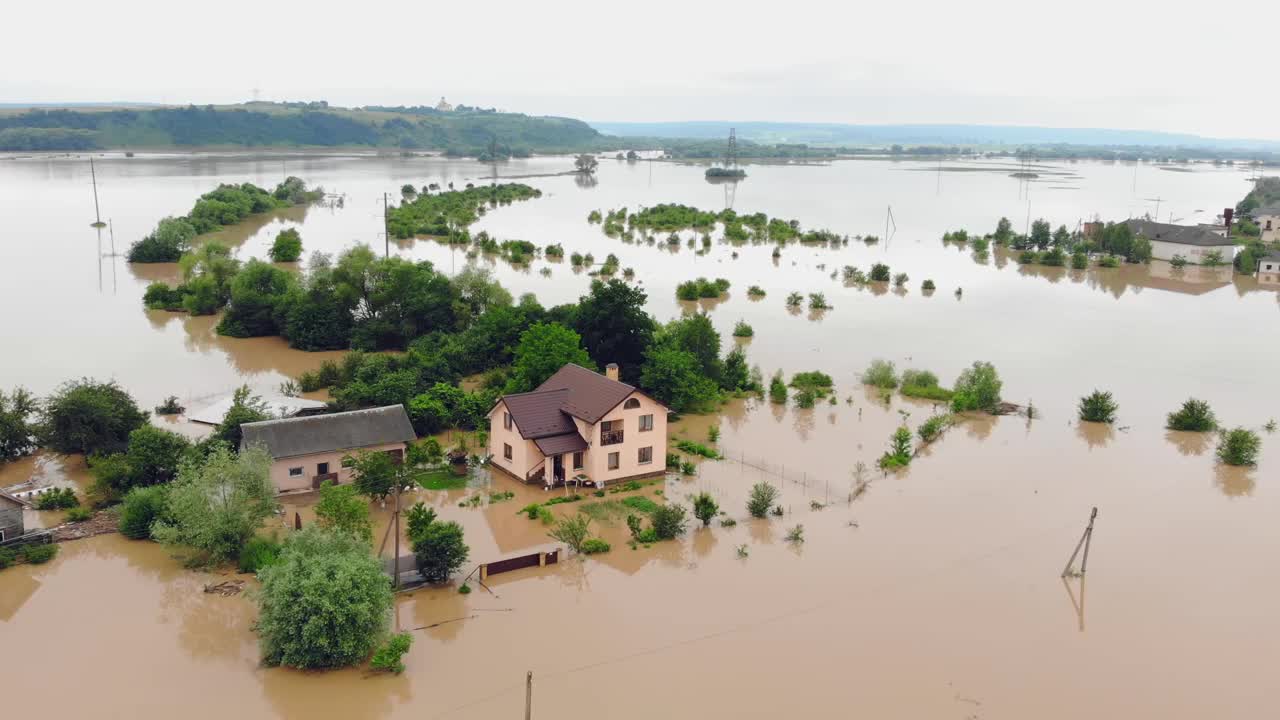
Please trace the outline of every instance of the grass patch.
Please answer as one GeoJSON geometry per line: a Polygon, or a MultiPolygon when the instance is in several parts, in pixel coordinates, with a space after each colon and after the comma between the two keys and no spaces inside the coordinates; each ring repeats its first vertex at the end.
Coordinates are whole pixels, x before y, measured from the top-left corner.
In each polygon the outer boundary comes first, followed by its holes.
{"type": "Polygon", "coordinates": [[[696,442],[688,440],[677,440],[676,447],[680,450],[689,454],[698,455],[710,459],[719,459],[721,456],[716,450],[696,442]]]}
{"type": "Polygon", "coordinates": [[[631,496],[622,500],[620,504],[631,509],[646,513],[652,513],[660,507],[655,501],[643,496],[631,496]]]}
{"type": "Polygon", "coordinates": [[[904,385],[901,389],[901,393],[906,396],[925,399],[950,402],[954,395],[954,391],[938,386],[904,385]]]}
{"type": "Polygon", "coordinates": [[[467,477],[455,475],[448,469],[438,469],[419,472],[414,479],[422,488],[430,490],[448,490],[465,488],[467,484],[467,477]]]}

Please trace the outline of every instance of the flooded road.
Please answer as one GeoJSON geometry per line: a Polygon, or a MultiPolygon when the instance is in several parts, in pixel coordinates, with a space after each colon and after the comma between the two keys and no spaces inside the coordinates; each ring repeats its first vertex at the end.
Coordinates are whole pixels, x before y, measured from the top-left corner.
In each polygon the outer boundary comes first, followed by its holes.
{"type": "MultiPolygon", "coordinates": [[[[775,265],[770,246],[714,245],[708,254],[621,243],[585,222],[589,210],[670,202],[724,208],[726,188],[706,184],[698,167],[605,161],[593,187],[568,178],[532,178],[545,197],[490,213],[475,229],[603,257],[613,251],[650,291],[649,309],[662,321],[688,311],[673,295],[676,283],[700,275],[731,279],[730,297],[708,309],[725,337],[739,318],[755,326],[748,356],[766,372],[820,369],[835,377],[837,402],[805,410],[746,400],[671,424],[672,437],[704,441],[715,424],[726,460],[697,462],[697,474],[635,491],[662,503],[709,490],[737,525],[693,528],[683,540],[630,550],[625,524],[595,525],[612,552],[504,575],[464,596],[451,587],[413,592],[397,599],[396,625],[416,636],[403,677],[366,676],[361,669],[315,675],[258,667],[252,599],[203,594],[215,576],[185,570],[161,547],[109,535],[65,544],[53,563],[0,571],[0,648],[0,668],[17,714],[47,713],[98,717],[515,718],[523,709],[525,671],[535,672],[534,717],[611,717],[1142,718],[1265,717],[1274,713],[1270,676],[1280,657],[1280,567],[1273,560],[1280,534],[1279,441],[1265,432],[1258,469],[1226,469],[1214,462],[1212,438],[1163,430],[1164,415],[1191,394],[1208,400],[1224,422],[1258,428],[1280,410],[1259,384],[1280,358],[1278,293],[1252,279],[1194,267],[1174,276],[1165,265],[1074,271],[1022,267],[996,252],[984,262],[939,240],[947,229],[991,230],[999,217],[1044,216],[1056,224],[1146,212],[1142,197],[1163,197],[1161,212],[1203,221],[1244,194],[1246,173],[1224,168],[1166,172],[1124,165],[1064,164],[1029,187],[1001,171],[931,172],[927,163],[860,161],[813,167],[754,166],[732,203],[851,235],[881,233],[890,204],[899,230],[889,241],[836,248],[788,247],[775,265]],[[887,407],[855,377],[876,356],[936,371],[946,384],[975,359],[996,364],[1008,401],[1035,403],[1041,417],[966,418],[896,475],[867,470],[865,492],[851,501],[857,462],[873,469],[903,409],[914,427],[933,412],[932,404],[894,396],[887,407]],[[831,271],[883,261],[912,276],[905,293],[846,287],[831,271]],[[1076,423],[1074,403],[1096,386],[1115,392],[1121,418],[1114,429],[1076,423]],[[749,486],[762,479],[780,485],[786,516],[752,521],[743,509],[749,486]],[[1100,509],[1086,580],[1058,577],[1094,506],[1100,509]],[[788,313],[782,298],[792,291],[824,292],[834,308],[820,316],[788,313]],[[745,297],[752,283],[768,290],[763,301],[745,297]],[[795,525],[804,525],[804,543],[784,539],[795,525]],[[926,276],[939,285],[932,297],[918,290],[926,276]]],[[[12,335],[30,342],[23,352],[0,354],[0,385],[24,384],[40,393],[73,376],[115,377],[147,407],[170,393],[197,399],[248,382],[264,392],[326,357],[290,350],[279,340],[217,338],[214,319],[142,311],[141,290],[173,267],[133,268],[105,257],[101,291],[84,163],[67,160],[0,161],[1,293],[12,335]]],[[[315,208],[228,231],[243,257],[262,255],[279,228],[300,223],[305,249],[333,252],[358,241],[379,245],[381,195],[402,185],[485,178],[489,166],[443,160],[314,158],[287,159],[287,172],[348,196],[343,208],[315,208]]],[[[173,157],[105,160],[98,167],[104,211],[114,222],[117,250],[221,181],[278,182],[280,160],[173,157]]],[[[418,495],[465,528],[473,563],[551,545],[543,526],[515,512],[544,493],[482,475],[471,489],[418,495]],[[509,501],[459,508],[459,501],[488,490],[517,492],[509,501]]],[[[576,299],[591,278],[542,259],[526,270],[483,259],[513,293],[534,291],[546,305],[576,299]]],[[[0,486],[37,474],[82,487],[83,461],[43,456],[0,468],[0,486]]],[[[467,262],[464,254],[431,241],[399,243],[392,250],[453,271],[467,262]]],[[[566,159],[511,162],[504,174],[558,171],[566,159]]],[[[555,506],[562,515],[610,496],[555,506]]],[[[309,522],[308,499],[286,503],[309,522]]],[[[379,538],[390,515],[376,511],[379,538]]]]}

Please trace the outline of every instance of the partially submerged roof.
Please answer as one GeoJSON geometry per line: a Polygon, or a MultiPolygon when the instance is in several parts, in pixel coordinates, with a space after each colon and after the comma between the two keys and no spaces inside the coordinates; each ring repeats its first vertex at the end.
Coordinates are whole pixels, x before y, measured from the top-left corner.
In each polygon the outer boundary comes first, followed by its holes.
{"type": "Polygon", "coordinates": [[[1152,240],[1186,245],[1206,247],[1218,247],[1235,245],[1231,240],[1216,233],[1197,226],[1184,226],[1138,219],[1130,219],[1125,222],[1134,234],[1152,240]]]}
{"type": "Polygon", "coordinates": [[[637,389],[632,386],[609,378],[575,364],[567,364],[545,381],[535,392],[550,390],[568,390],[568,396],[563,405],[563,411],[589,423],[595,423],[637,389]]]}
{"type": "Polygon", "coordinates": [[[32,508],[33,506],[27,501],[22,498],[10,494],[0,489],[0,501],[6,501],[15,505],[26,508],[32,508]]]}
{"type": "Polygon", "coordinates": [[[565,434],[541,438],[534,441],[540,452],[545,456],[551,456],[565,453],[581,451],[587,449],[588,445],[578,432],[574,431],[565,434]]]}
{"type": "Polygon", "coordinates": [[[553,436],[576,431],[576,427],[572,420],[563,412],[563,407],[569,396],[569,390],[552,390],[506,395],[502,399],[523,439],[532,439],[553,436]]]}
{"type": "Polygon", "coordinates": [[[243,424],[241,448],[259,444],[265,446],[272,456],[278,459],[327,452],[350,450],[379,445],[413,441],[417,437],[402,404],[383,407],[313,416],[272,420],[243,424]]]}
{"type": "MultiPolygon", "coordinates": [[[[326,407],[325,402],[281,395],[265,395],[260,398],[270,413],[278,417],[285,418],[293,417],[306,410],[318,410],[326,407]]],[[[234,399],[232,395],[227,395],[201,410],[187,415],[187,419],[194,422],[212,425],[217,425],[221,423],[233,404],[234,399]]]]}

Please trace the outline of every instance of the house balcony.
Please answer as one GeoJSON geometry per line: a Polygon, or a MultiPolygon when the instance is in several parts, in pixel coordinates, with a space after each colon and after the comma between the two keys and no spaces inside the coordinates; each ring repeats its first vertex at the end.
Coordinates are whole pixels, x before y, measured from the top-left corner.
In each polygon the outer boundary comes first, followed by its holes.
{"type": "Polygon", "coordinates": [[[601,431],[601,445],[604,446],[624,443],[624,431],[620,430],[615,430],[611,431],[601,431]]]}

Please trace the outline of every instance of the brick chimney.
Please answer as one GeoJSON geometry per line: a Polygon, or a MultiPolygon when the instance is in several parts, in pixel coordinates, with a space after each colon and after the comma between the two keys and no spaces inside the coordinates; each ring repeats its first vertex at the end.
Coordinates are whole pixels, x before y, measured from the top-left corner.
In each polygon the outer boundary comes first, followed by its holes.
{"type": "Polygon", "coordinates": [[[619,381],[619,367],[617,363],[610,363],[606,365],[605,372],[605,376],[609,379],[615,381],[619,381]]]}

